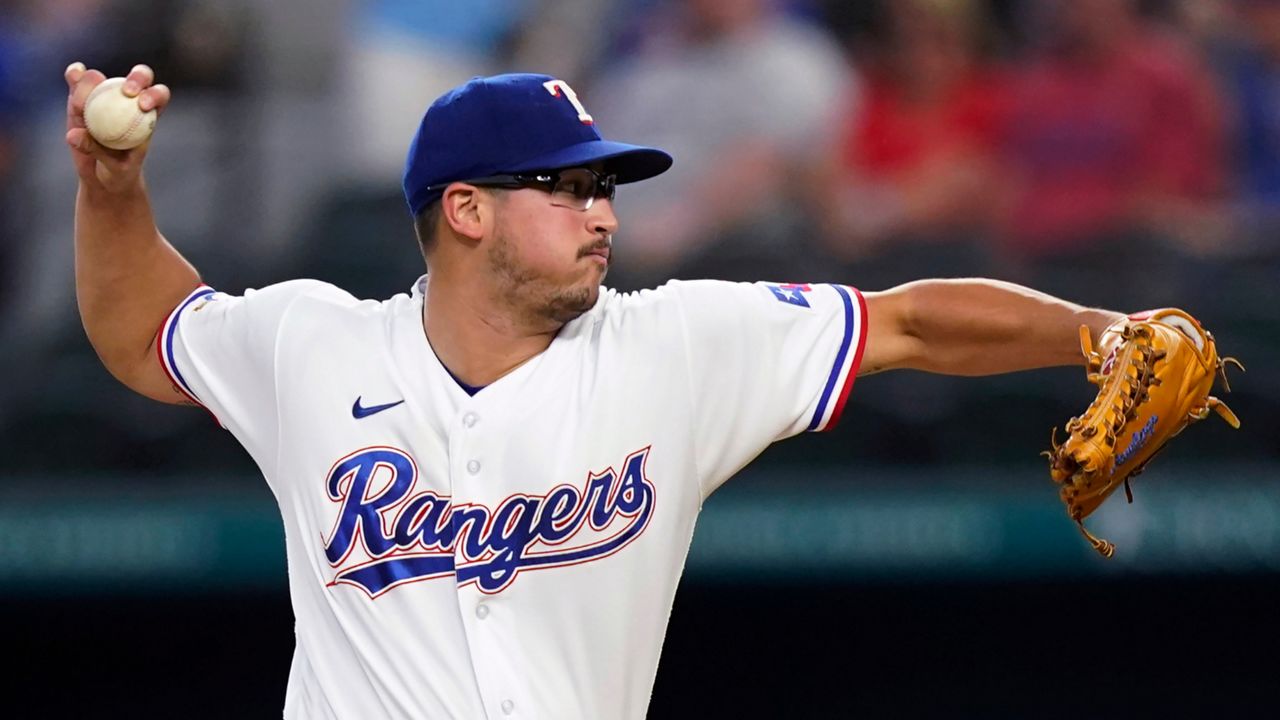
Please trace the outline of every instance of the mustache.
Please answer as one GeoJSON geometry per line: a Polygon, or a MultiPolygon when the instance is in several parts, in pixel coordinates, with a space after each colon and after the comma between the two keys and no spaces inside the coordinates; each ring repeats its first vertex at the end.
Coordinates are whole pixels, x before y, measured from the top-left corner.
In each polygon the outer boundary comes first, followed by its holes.
{"type": "Polygon", "coordinates": [[[582,247],[579,251],[578,256],[579,259],[598,251],[611,249],[611,237],[605,237],[582,247]]]}

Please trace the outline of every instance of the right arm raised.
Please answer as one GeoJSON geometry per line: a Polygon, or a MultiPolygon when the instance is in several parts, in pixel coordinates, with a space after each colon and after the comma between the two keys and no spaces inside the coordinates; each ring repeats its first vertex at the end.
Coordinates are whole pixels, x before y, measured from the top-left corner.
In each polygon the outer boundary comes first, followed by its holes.
{"type": "MultiPolygon", "coordinates": [[[[166,375],[155,351],[156,331],[169,312],[201,282],[197,271],[162,237],[155,224],[141,171],[148,144],[126,151],[109,150],[95,142],[84,127],[83,108],[90,91],[105,79],[104,74],[76,62],[64,72],[69,88],[66,141],[79,178],[75,217],[75,266],[78,307],[90,342],[108,371],[125,385],[139,394],[167,403],[190,404],[166,375]]],[[[165,85],[153,85],[154,75],[149,67],[139,64],[129,74],[125,93],[139,96],[142,108],[163,111],[171,95],[165,85]]]]}

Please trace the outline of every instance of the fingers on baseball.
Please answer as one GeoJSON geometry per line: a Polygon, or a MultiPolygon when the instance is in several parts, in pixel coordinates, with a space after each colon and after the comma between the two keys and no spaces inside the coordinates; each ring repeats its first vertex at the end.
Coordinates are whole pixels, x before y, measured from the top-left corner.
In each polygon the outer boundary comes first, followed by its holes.
{"type": "Polygon", "coordinates": [[[86,127],[83,115],[85,102],[94,88],[106,79],[104,74],[97,70],[87,70],[77,73],[73,68],[80,63],[75,63],[68,71],[68,82],[72,74],[79,74],[71,88],[68,100],[68,129],[86,127]]]}
{"type": "Polygon", "coordinates": [[[77,127],[68,130],[65,137],[67,144],[73,151],[91,156],[94,142],[85,127],[77,127]]]}
{"type": "Polygon", "coordinates": [[[126,77],[126,81],[123,87],[123,92],[127,95],[132,97],[137,95],[154,83],[154,71],[148,66],[144,64],[139,64],[134,66],[126,77]]]}
{"type": "Polygon", "coordinates": [[[162,112],[167,105],[171,97],[171,92],[167,85],[161,84],[157,84],[143,90],[140,94],[138,100],[139,106],[144,112],[155,108],[158,112],[162,112]]]}
{"type": "Polygon", "coordinates": [[[75,61],[68,65],[64,72],[64,80],[67,82],[69,90],[73,89],[80,78],[86,70],[86,66],[81,61],[75,61]]]}
{"type": "Polygon", "coordinates": [[[93,141],[88,135],[87,129],[81,127],[68,130],[66,137],[66,141],[71,151],[72,159],[78,175],[84,179],[95,178],[98,162],[93,153],[93,141]]]}
{"type": "Polygon", "coordinates": [[[86,128],[80,127],[69,130],[66,135],[66,141],[73,151],[81,155],[92,158],[107,165],[113,171],[126,168],[138,156],[143,154],[137,151],[144,149],[147,143],[130,150],[114,150],[106,147],[95,141],[86,128]]]}

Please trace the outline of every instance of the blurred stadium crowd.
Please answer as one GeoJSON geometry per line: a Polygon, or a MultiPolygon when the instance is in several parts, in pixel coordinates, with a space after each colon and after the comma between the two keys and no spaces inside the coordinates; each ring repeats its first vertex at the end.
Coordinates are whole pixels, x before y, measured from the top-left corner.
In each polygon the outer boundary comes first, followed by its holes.
{"type": "MultiPolygon", "coordinates": [[[[134,398],[101,370],[78,322],[74,303],[72,217],[75,180],[62,143],[66,64],[77,58],[114,76],[147,61],[175,94],[151,149],[148,177],[162,230],[216,288],[232,292],[294,277],[319,277],[368,298],[405,291],[423,269],[398,185],[404,152],[424,108],[437,94],[473,75],[515,70],[552,73],[573,85],[606,137],[663,147],[676,157],[676,167],[658,180],[621,188],[616,205],[621,222],[609,284],[624,290],[653,286],[672,276],[838,282],[873,290],[922,277],[983,275],[1020,282],[1082,303],[1132,310],[1176,304],[1199,315],[1227,353],[1262,371],[1237,378],[1233,406],[1249,429],[1280,423],[1280,315],[1280,0],[207,0],[9,0],[0,11],[0,446],[11,472],[242,472],[250,461],[230,445],[210,440],[207,415],[134,398]]],[[[847,417],[839,443],[803,444],[788,459],[927,463],[1026,458],[1047,443],[1049,426],[1080,410],[1089,396],[1080,371],[1067,369],[965,382],[907,372],[858,382],[858,417],[847,417]]],[[[1198,453],[1267,460],[1280,457],[1268,430],[1230,436],[1199,432],[1198,453]]]]}

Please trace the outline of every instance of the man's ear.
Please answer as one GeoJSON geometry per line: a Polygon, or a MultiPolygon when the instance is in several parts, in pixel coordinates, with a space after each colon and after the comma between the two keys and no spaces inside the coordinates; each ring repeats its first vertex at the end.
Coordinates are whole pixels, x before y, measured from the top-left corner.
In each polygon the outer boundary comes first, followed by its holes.
{"type": "Polygon", "coordinates": [[[492,210],[489,206],[491,197],[474,186],[463,183],[452,183],[445,191],[441,199],[441,208],[445,221],[455,234],[477,242],[484,236],[487,224],[492,221],[492,210]]]}

